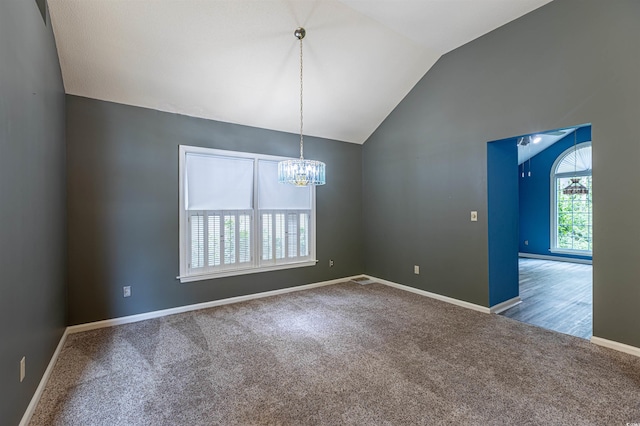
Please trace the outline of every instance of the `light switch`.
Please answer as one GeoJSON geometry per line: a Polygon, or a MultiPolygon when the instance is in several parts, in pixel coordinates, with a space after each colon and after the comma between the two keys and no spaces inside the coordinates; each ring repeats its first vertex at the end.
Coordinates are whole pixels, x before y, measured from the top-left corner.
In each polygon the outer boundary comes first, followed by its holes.
{"type": "Polygon", "coordinates": [[[477,211],[471,211],[470,218],[471,221],[477,221],[478,219],[477,211]]]}

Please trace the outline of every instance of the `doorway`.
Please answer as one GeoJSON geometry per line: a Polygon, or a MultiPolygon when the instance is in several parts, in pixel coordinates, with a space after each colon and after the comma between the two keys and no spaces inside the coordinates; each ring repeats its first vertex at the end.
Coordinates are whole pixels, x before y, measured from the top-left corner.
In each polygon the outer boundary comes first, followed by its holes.
{"type": "Polygon", "coordinates": [[[526,135],[488,143],[489,283],[490,305],[492,311],[514,319],[582,338],[590,338],[592,331],[592,277],[591,254],[592,247],[591,124],[526,135]]]}

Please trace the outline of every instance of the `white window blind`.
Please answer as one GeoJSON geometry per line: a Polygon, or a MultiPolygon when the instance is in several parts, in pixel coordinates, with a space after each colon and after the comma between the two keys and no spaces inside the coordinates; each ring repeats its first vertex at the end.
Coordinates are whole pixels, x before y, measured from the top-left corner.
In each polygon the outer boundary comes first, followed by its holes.
{"type": "Polygon", "coordinates": [[[293,267],[315,265],[315,187],[300,188],[277,183],[277,164],[282,158],[262,155],[180,146],[180,211],[181,223],[180,234],[181,282],[293,267]]]}
{"type": "Polygon", "coordinates": [[[258,205],[260,209],[269,210],[279,210],[283,209],[292,210],[298,210],[311,209],[311,201],[312,187],[298,187],[291,185],[283,185],[278,182],[277,171],[278,162],[274,161],[260,160],[258,164],[258,205]]]}
{"type": "Polygon", "coordinates": [[[254,160],[250,159],[187,153],[186,157],[185,196],[185,205],[187,210],[243,210],[252,208],[254,173],[254,160]]]}

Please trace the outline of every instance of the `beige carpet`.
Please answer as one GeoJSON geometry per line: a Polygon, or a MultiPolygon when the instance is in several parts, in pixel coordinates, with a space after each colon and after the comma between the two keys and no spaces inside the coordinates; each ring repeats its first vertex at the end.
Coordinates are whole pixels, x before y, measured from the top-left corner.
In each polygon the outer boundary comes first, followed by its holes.
{"type": "Polygon", "coordinates": [[[364,286],[348,283],[82,333],[69,336],[32,420],[31,425],[314,425],[402,425],[406,424],[515,425],[622,425],[640,421],[640,359],[592,345],[588,341],[526,325],[504,317],[479,313],[378,284],[364,286]]]}

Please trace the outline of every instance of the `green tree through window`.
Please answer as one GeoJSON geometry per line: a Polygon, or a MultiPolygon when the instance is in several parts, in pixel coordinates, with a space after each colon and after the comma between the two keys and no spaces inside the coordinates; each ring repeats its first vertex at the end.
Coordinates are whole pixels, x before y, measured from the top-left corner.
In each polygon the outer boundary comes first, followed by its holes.
{"type": "Polygon", "coordinates": [[[589,194],[564,194],[563,189],[568,186],[571,182],[570,178],[556,178],[557,204],[557,248],[573,250],[581,250],[592,251],[592,176],[586,176],[581,178],[580,183],[589,190],[589,194]]]}
{"type": "Polygon", "coordinates": [[[552,250],[592,252],[592,233],[593,225],[592,202],[593,193],[592,186],[592,179],[591,142],[585,142],[564,151],[557,159],[552,170],[552,202],[554,225],[552,233],[552,250]],[[587,193],[575,194],[566,194],[564,190],[572,183],[572,179],[579,179],[578,183],[587,189],[587,193]]]}

